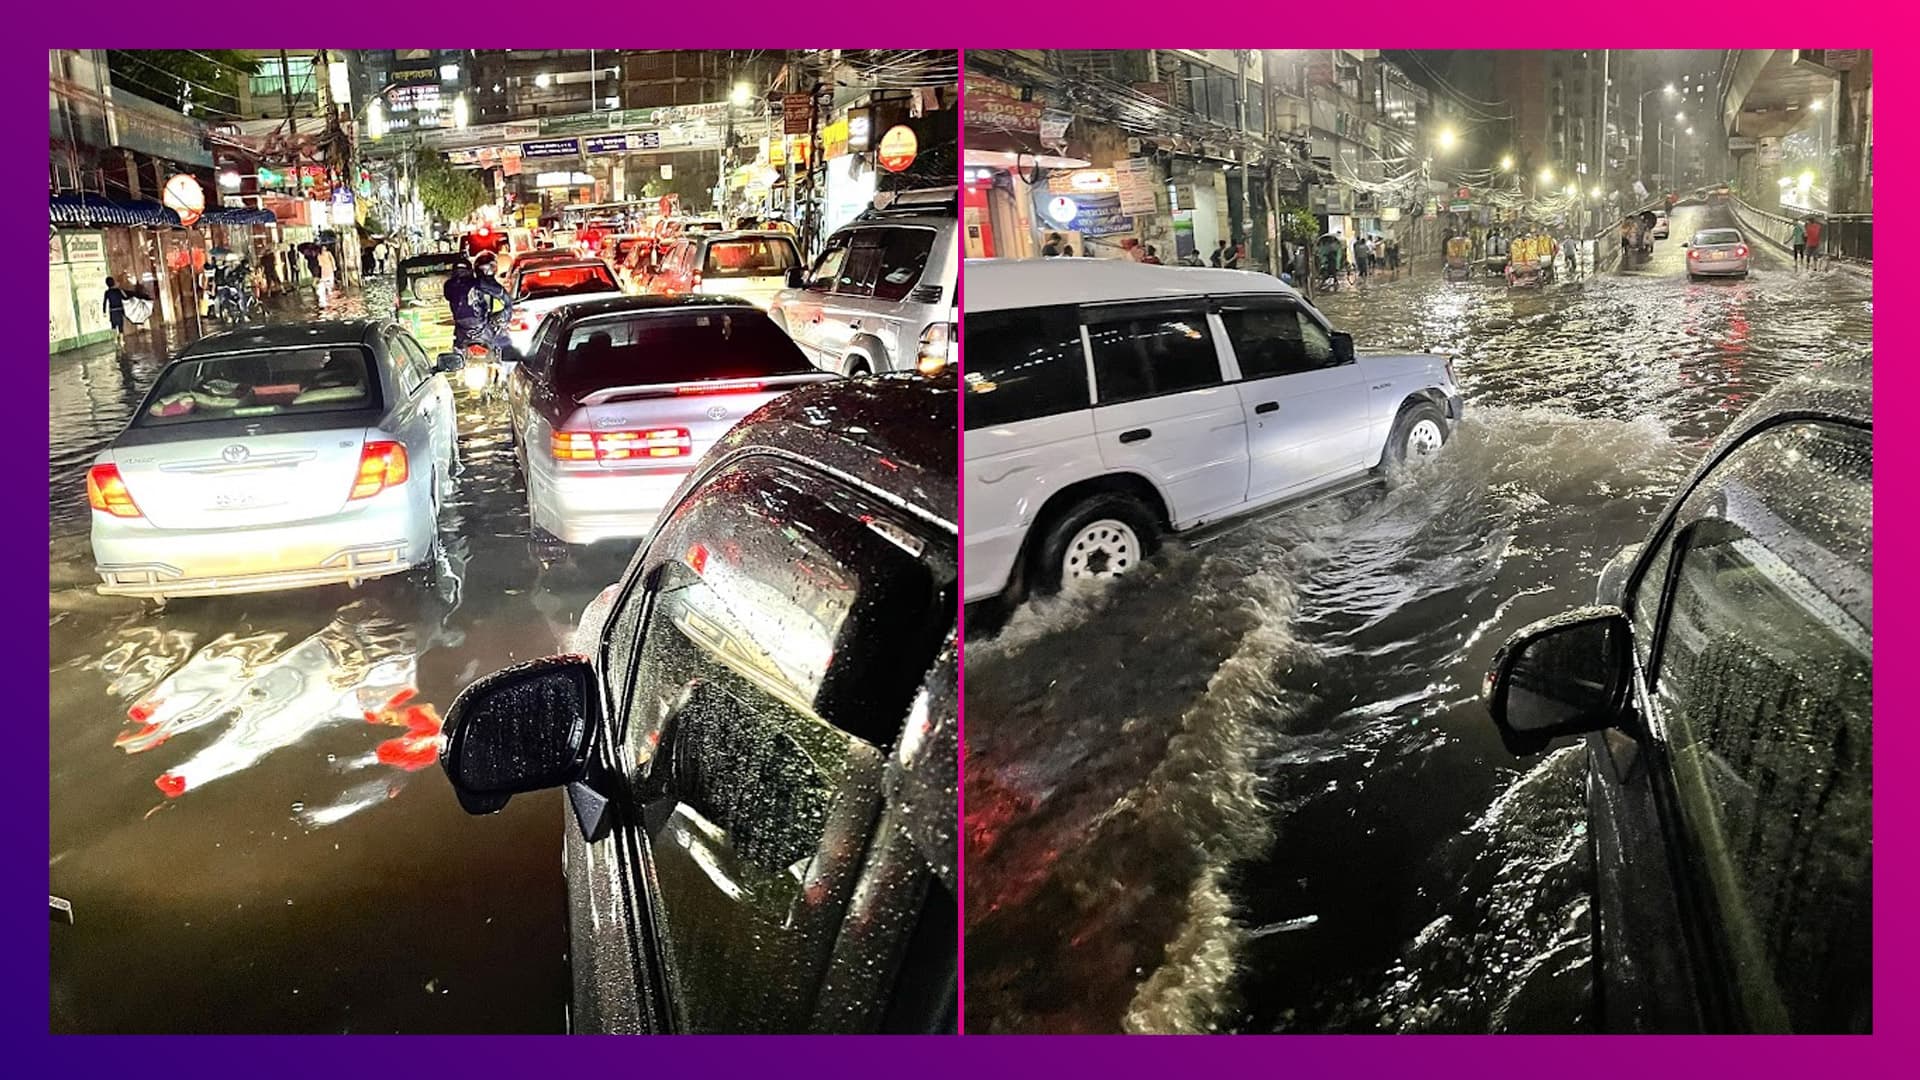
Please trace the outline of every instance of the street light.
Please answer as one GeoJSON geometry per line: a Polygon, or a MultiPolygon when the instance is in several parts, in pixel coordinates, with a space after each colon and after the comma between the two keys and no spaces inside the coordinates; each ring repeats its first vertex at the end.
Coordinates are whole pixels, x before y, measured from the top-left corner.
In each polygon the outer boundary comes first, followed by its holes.
{"type": "Polygon", "coordinates": [[[538,74],[535,79],[535,85],[539,88],[544,89],[550,86],[552,80],[550,74],[544,72],[538,74]]]}
{"type": "Polygon", "coordinates": [[[1670,82],[1662,88],[1648,90],[1639,95],[1637,110],[1636,139],[1636,159],[1639,170],[1644,175],[1644,107],[1646,98],[1656,93],[1662,93],[1669,98],[1676,93],[1674,85],[1670,82]]]}
{"type": "Polygon", "coordinates": [[[1685,122],[1686,118],[1684,112],[1676,113],[1676,122],[1685,122]]]}
{"type": "Polygon", "coordinates": [[[733,104],[737,106],[745,106],[750,102],[753,92],[752,86],[745,82],[738,82],[733,86],[731,99],[733,104]]]}
{"type": "Polygon", "coordinates": [[[239,173],[229,170],[220,173],[218,179],[220,188],[231,191],[236,191],[240,188],[242,179],[239,173]]]}
{"type": "Polygon", "coordinates": [[[1691,136],[1694,134],[1694,128],[1690,126],[1685,129],[1685,134],[1691,136]]]}
{"type": "Polygon", "coordinates": [[[1450,127],[1439,130],[1437,141],[1440,150],[1444,152],[1452,150],[1457,140],[1456,132],[1450,127]]]}
{"type": "Polygon", "coordinates": [[[452,113],[455,128],[467,128],[469,121],[469,116],[467,100],[464,94],[455,97],[452,113]]]}
{"type": "Polygon", "coordinates": [[[1824,106],[1824,101],[1819,99],[1814,99],[1809,106],[1810,110],[1814,112],[1818,112],[1822,110],[1824,106]]]}
{"type": "Polygon", "coordinates": [[[368,137],[372,140],[378,140],[386,134],[388,128],[380,100],[376,98],[368,105],[367,120],[368,137]]]}
{"type": "Polygon", "coordinates": [[[1514,165],[1514,161],[1511,155],[1505,155],[1501,158],[1500,167],[1502,171],[1511,171],[1514,165]]]}
{"type": "Polygon", "coordinates": [[[1543,168],[1539,174],[1539,180],[1542,185],[1550,185],[1553,181],[1553,174],[1551,168],[1543,168]]]}

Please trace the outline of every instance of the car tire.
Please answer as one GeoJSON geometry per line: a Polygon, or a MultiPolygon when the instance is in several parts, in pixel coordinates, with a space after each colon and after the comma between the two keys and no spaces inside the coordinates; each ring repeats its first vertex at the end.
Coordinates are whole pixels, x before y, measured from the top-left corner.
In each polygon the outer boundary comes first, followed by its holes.
{"type": "Polygon", "coordinates": [[[1034,592],[1044,595],[1057,592],[1071,581],[1091,582],[1132,572],[1158,549],[1159,529],[1153,514],[1134,497],[1110,492],[1089,496],[1052,519],[1031,549],[1029,575],[1034,592]]]}
{"type": "Polygon", "coordinates": [[[1446,418],[1439,408],[1429,401],[1419,401],[1402,409],[1394,424],[1383,457],[1388,467],[1417,467],[1430,461],[1440,450],[1448,439],[1446,418]]]}

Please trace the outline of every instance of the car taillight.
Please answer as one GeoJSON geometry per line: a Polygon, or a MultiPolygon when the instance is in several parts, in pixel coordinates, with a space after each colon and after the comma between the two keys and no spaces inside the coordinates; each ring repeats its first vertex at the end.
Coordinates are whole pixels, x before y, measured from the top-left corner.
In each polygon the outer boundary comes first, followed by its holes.
{"type": "Polygon", "coordinates": [[[1741,245],[1736,248],[1735,254],[1738,258],[1746,258],[1748,255],[1748,249],[1745,245],[1741,245]]]}
{"type": "Polygon", "coordinates": [[[142,516],[114,464],[97,464],[90,469],[87,478],[87,488],[89,504],[92,509],[107,512],[117,517],[128,518],[137,518],[142,516]]]}
{"type": "Polygon", "coordinates": [[[953,324],[934,323],[928,326],[920,335],[917,362],[919,373],[930,377],[939,375],[946,369],[951,361],[953,348],[957,340],[957,327],[953,324]]]}
{"type": "Polygon", "coordinates": [[[691,456],[692,443],[689,429],[675,427],[618,431],[554,431],[551,438],[552,453],[557,461],[599,461],[644,460],[691,456]]]}
{"type": "Polygon", "coordinates": [[[1689,250],[1688,255],[1689,259],[1697,260],[1701,257],[1699,249],[1689,250]]]}
{"type": "Polygon", "coordinates": [[[692,273],[691,280],[691,288],[698,289],[702,282],[702,272],[697,270],[692,273]]]}
{"type": "Polygon", "coordinates": [[[355,481],[349,495],[349,500],[370,497],[385,489],[405,482],[408,477],[408,458],[404,445],[389,441],[370,441],[363,448],[355,481]]]}

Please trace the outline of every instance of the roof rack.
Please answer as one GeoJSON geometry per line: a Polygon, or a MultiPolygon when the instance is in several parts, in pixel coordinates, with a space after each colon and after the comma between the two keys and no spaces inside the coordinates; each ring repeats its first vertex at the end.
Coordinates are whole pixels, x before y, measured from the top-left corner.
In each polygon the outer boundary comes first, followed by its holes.
{"type": "Polygon", "coordinates": [[[854,219],[858,221],[887,217],[914,215],[959,215],[959,188],[949,187],[916,189],[905,191],[876,193],[872,205],[854,219]]]}

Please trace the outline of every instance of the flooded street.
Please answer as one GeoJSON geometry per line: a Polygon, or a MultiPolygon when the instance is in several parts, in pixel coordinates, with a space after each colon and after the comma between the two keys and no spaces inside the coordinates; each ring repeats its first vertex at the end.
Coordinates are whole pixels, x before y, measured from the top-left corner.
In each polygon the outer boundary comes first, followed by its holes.
{"type": "Polygon", "coordinates": [[[1506,754],[1477,697],[1493,651],[1523,624],[1592,601],[1600,568],[1623,546],[1636,543],[1716,434],[1771,386],[1824,363],[1857,363],[1871,345],[1871,282],[1843,271],[1799,275],[1777,251],[1757,247],[1750,279],[1687,283],[1681,246],[1696,228],[1732,224],[1720,210],[1684,205],[1647,264],[1536,290],[1511,290],[1491,276],[1451,286],[1428,264],[1414,278],[1315,298],[1362,350],[1434,349],[1455,354],[1468,417],[1438,461],[1412,478],[1240,525],[1196,544],[1169,544],[1151,568],[1096,596],[1044,601],[1018,611],[996,635],[968,642],[966,682],[968,1022],[978,1031],[1581,1031],[1590,1025],[1582,748],[1523,763],[1506,754]]]}
{"type": "MultiPolygon", "coordinates": [[[[500,407],[459,391],[460,455],[466,468],[442,518],[446,563],[433,583],[416,573],[361,585],[153,604],[95,594],[84,478],[93,455],[120,430],[178,341],[159,343],[143,332],[119,355],[108,345],[55,356],[51,373],[51,892],[72,900],[76,923],[52,927],[52,1028],[57,1031],[556,1032],[564,1029],[568,977],[559,795],[519,797],[498,817],[473,819],[459,809],[435,761],[441,717],[461,687],[500,666],[556,651],[587,602],[622,571],[632,545],[603,543],[547,568],[529,553],[525,506],[500,407]]],[[[390,281],[334,305],[333,318],[391,308],[390,281]]]]}

